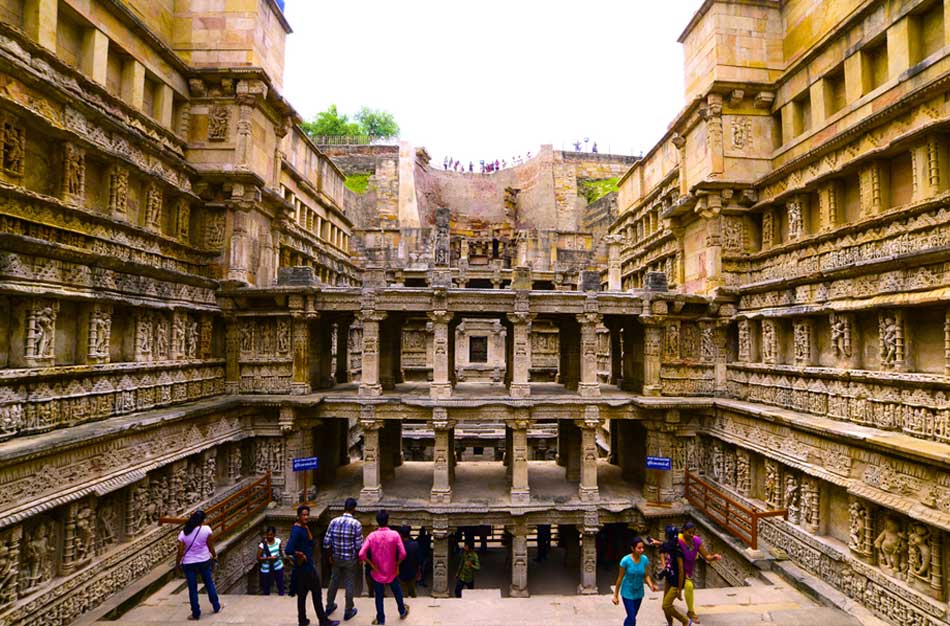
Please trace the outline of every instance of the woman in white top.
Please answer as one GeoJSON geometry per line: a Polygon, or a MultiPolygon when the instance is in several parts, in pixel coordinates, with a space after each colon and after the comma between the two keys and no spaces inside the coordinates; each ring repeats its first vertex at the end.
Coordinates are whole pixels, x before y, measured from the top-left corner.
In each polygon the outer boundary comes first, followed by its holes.
{"type": "Polygon", "coordinates": [[[206,513],[200,509],[191,515],[178,537],[178,548],[177,565],[184,572],[187,582],[192,615],[187,618],[191,620],[199,620],[201,612],[198,600],[197,578],[199,573],[204,583],[215,614],[222,609],[212,577],[211,564],[218,560],[212,538],[212,528],[204,524],[206,513]]]}

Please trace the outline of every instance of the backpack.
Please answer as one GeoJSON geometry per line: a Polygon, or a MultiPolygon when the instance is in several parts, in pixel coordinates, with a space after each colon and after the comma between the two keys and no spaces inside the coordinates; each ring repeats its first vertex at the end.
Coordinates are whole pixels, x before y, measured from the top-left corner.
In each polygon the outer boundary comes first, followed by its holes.
{"type": "Polygon", "coordinates": [[[679,567],[677,557],[681,557],[681,553],[677,544],[673,544],[668,541],[663,544],[660,548],[660,552],[664,557],[664,567],[658,575],[659,580],[664,580],[671,585],[676,585],[679,581],[679,567]]]}

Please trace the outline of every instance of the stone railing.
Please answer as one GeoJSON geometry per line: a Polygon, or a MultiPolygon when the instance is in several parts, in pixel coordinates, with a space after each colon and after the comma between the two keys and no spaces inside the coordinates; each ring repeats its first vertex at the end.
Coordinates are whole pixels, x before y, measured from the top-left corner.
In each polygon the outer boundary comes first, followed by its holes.
{"type": "Polygon", "coordinates": [[[224,393],[224,366],[222,361],[203,361],[181,362],[161,362],[52,367],[40,370],[20,369],[0,370],[0,439],[68,427],[121,415],[193,401],[224,393]]]}
{"type": "Polygon", "coordinates": [[[848,371],[825,368],[809,368],[808,372],[797,368],[770,365],[748,364],[730,364],[727,375],[727,387],[729,395],[741,400],[756,402],[890,431],[899,431],[921,439],[950,443],[950,384],[943,376],[908,373],[883,375],[874,372],[848,371]]]}

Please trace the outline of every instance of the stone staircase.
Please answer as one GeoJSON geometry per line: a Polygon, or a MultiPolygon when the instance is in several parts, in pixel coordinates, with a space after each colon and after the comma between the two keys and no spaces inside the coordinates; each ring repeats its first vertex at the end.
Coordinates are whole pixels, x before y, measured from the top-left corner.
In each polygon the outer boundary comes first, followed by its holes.
{"type": "MultiPolygon", "coordinates": [[[[536,595],[529,598],[503,598],[497,589],[465,590],[463,599],[439,599],[424,597],[407,599],[412,611],[405,621],[400,621],[392,597],[386,600],[387,623],[432,626],[615,626],[624,622],[624,608],[612,605],[609,595],[578,596],[536,595]]],[[[704,626],[860,626],[862,622],[835,608],[820,606],[777,576],[768,575],[768,583],[750,579],[750,586],[696,590],[697,608],[704,626]]],[[[244,624],[258,626],[294,626],[296,622],[296,604],[293,598],[276,596],[222,595],[223,611],[212,615],[206,596],[202,596],[202,624],[244,624]]],[[[187,593],[181,590],[179,582],[173,581],[118,620],[97,622],[95,626],[183,626],[190,624],[187,593]]],[[[666,623],[661,611],[661,593],[647,593],[637,620],[638,626],[662,626],[666,623]]],[[[359,615],[345,624],[360,626],[370,624],[374,616],[373,599],[360,597],[355,600],[359,615]]],[[[312,623],[317,624],[309,601],[308,612],[312,623]]],[[[342,607],[331,616],[342,620],[342,607]]],[[[685,611],[684,605],[679,601],[676,606],[685,611]]]]}

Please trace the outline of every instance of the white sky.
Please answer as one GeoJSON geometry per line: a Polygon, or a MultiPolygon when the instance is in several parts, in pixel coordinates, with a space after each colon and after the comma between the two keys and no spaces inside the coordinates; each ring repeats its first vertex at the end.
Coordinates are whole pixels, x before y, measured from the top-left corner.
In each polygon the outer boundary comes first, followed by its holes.
{"type": "Polygon", "coordinates": [[[536,151],[543,142],[571,151],[575,139],[597,141],[599,151],[632,154],[644,153],[658,140],[683,104],[683,57],[677,38],[703,0],[480,0],[363,0],[359,1],[287,0],[286,14],[294,32],[288,39],[284,84],[286,97],[306,120],[335,103],[342,113],[352,114],[364,105],[392,112],[401,128],[401,137],[416,146],[425,146],[439,167],[447,154],[460,160],[503,159],[536,151]]]}

